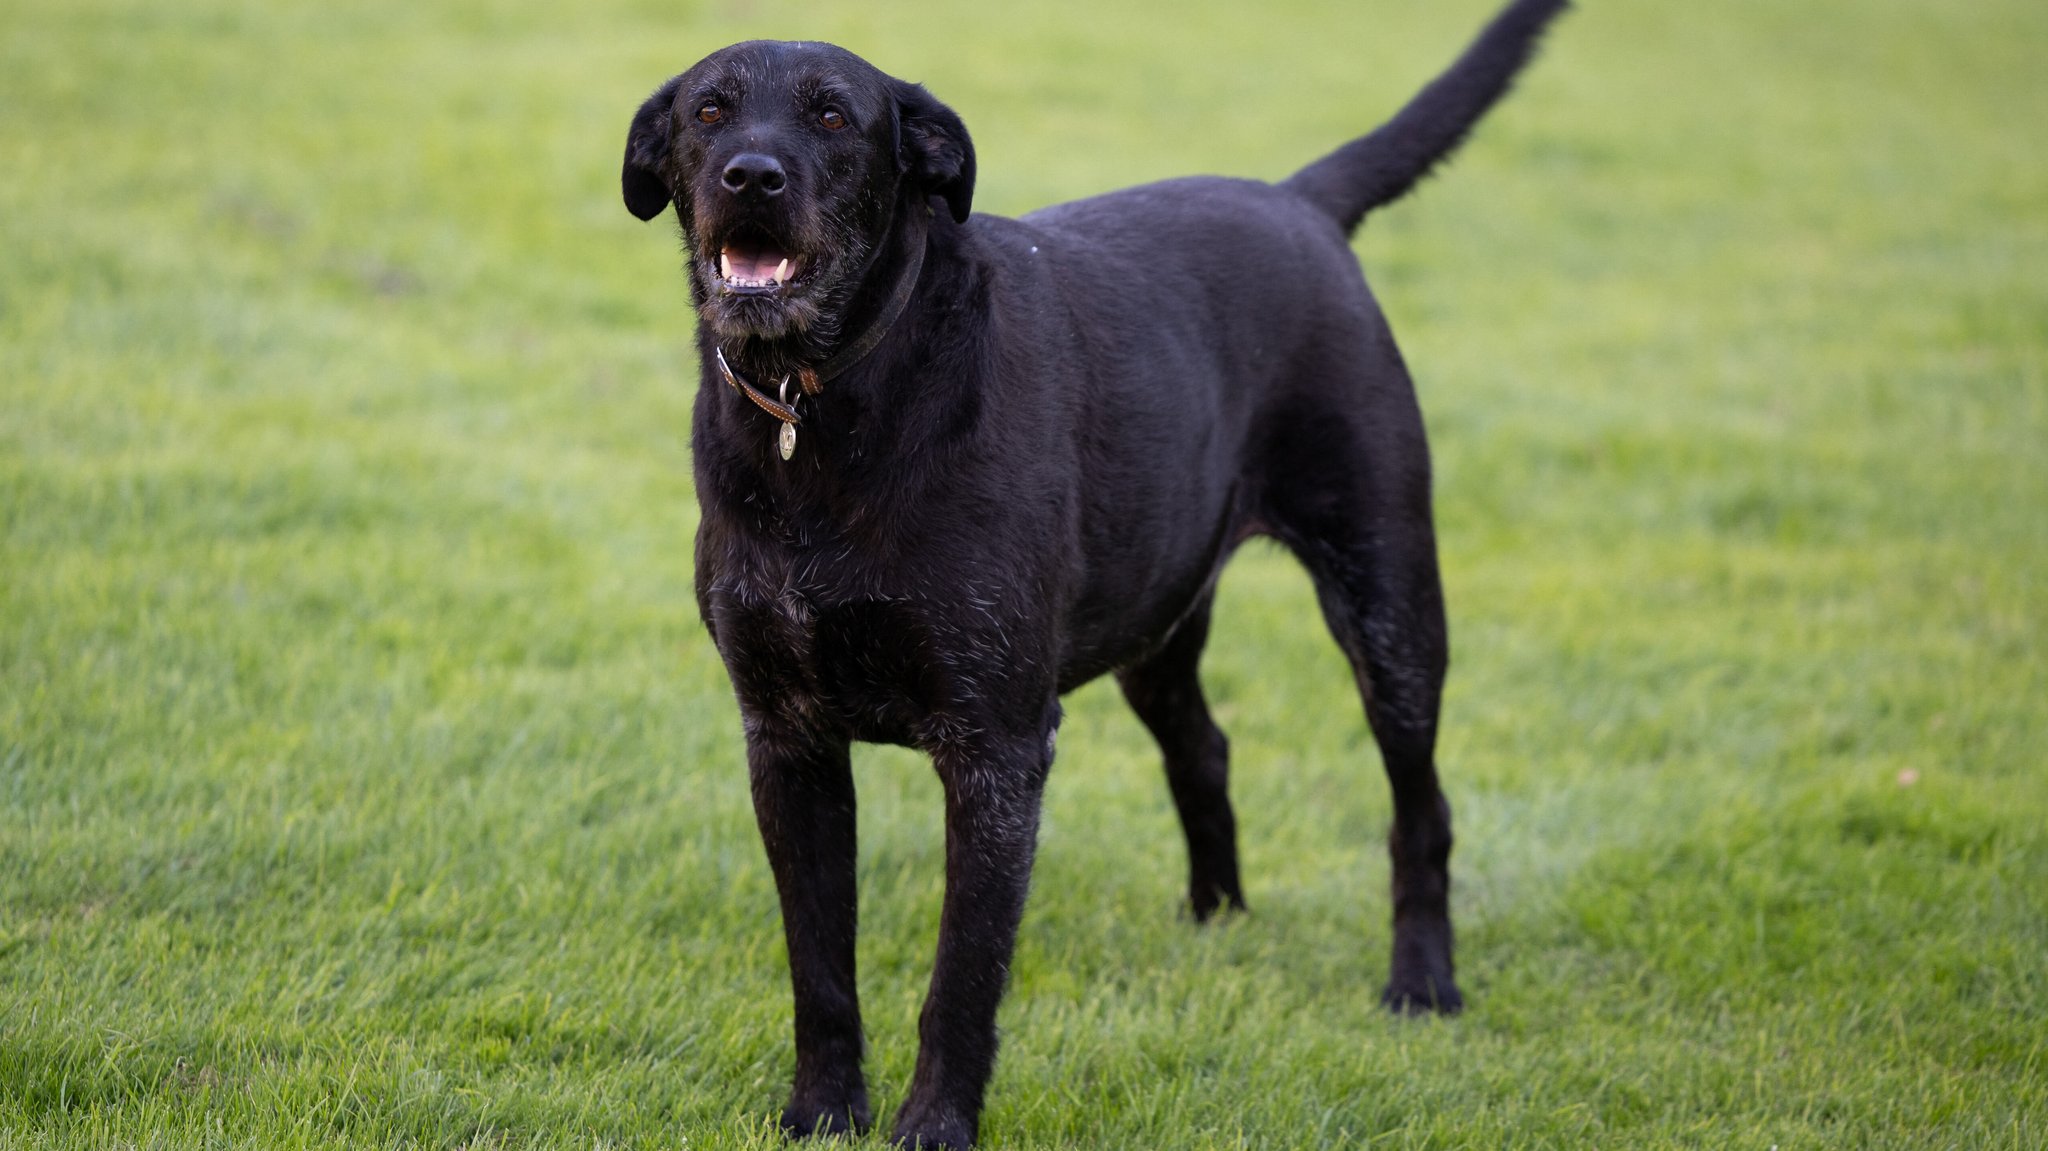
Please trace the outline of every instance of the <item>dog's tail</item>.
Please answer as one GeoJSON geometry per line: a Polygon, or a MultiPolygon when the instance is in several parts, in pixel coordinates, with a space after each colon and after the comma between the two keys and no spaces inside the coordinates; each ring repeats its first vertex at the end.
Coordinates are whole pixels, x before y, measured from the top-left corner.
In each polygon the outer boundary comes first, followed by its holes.
{"type": "Polygon", "coordinates": [[[1569,0],[1513,0],[1484,30],[1451,67],[1436,78],[1384,125],[1304,168],[1280,185],[1303,197],[1337,221],[1347,233],[1354,232],[1367,213],[1399,198],[1459,145],[1479,119],[1505,94],[1515,76],[1527,64],[1546,25],[1568,5],[1569,0]]]}

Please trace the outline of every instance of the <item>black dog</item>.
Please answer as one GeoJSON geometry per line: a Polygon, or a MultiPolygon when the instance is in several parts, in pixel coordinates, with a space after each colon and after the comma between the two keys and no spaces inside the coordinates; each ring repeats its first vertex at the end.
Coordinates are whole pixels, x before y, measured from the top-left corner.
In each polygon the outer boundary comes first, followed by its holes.
{"type": "Polygon", "coordinates": [[[783,1127],[795,1134],[865,1129],[869,1122],[855,973],[855,797],[849,741],[902,743],[930,753],[945,791],[947,888],[915,1076],[893,1131],[899,1143],[960,1148],[973,1142],[996,1049],[995,1021],[1026,893],[1062,694],[1108,671],[1158,741],[1189,846],[1193,915],[1242,904],[1223,735],[1211,721],[1197,676],[1217,574],[1235,547],[1255,534],[1278,538],[1311,572],[1327,623],[1351,663],[1393,790],[1393,969],[1382,1000],[1395,1010],[1459,1010],[1447,902],[1451,832],[1432,757],[1446,650],[1423,427],[1407,371],[1345,239],[1370,210],[1398,198],[1448,153],[1506,89],[1565,0],[1515,0],[1456,63],[1387,124],[1276,185],[1211,177],[1149,185],[1009,219],[970,214],[975,154],[960,118],[926,92],[829,45],[753,42],[718,51],[655,91],[632,120],[622,176],[626,206],[646,220],[673,202],[682,221],[703,371],[691,438],[702,517],[695,555],[699,605],[739,698],[758,822],[780,893],[795,1000],[796,1069],[783,1127]]]}

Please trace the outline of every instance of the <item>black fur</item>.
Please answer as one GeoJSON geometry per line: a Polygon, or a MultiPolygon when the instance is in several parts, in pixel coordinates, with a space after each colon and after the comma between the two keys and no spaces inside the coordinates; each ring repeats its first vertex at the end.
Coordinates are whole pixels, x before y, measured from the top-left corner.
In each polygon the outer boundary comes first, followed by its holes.
{"type": "Polygon", "coordinates": [[[1446,649],[1422,422],[1402,359],[1345,240],[1365,212],[1400,195],[1455,145],[1508,85],[1563,0],[1516,0],[1455,65],[1390,122],[1279,185],[1203,177],[1139,187],[1010,219],[971,215],[974,148],[959,118],[927,94],[831,46],[753,42],[718,52],[659,89],[632,120],[622,180],[627,207],[644,219],[675,203],[683,225],[704,370],[691,439],[702,517],[696,548],[699,609],[729,669],[743,719],[758,822],[780,892],[795,999],[796,1074],[783,1126],[794,1134],[865,1129],[870,1122],[855,979],[855,793],[847,751],[853,739],[910,745],[930,753],[945,792],[947,888],[915,1076],[893,1131],[901,1143],[961,1147],[973,1142],[996,1049],[995,1017],[1023,908],[1062,693],[1111,671],[1161,747],[1192,860],[1188,901],[1196,919],[1243,903],[1227,789],[1227,743],[1209,716],[1197,674],[1216,576],[1235,546],[1256,534],[1278,538],[1310,569],[1327,623],[1350,662],[1393,789],[1393,967],[1382,1000],[1396,1010],[1458,1011],[1447,903],[1451,827],[1432,759],[1446,649]],[[872,327],[922,249],[912,301],[869,355],[799,404],[804,418],[794,459],[778,457],[775,420],[722,382],[714,350],[762,386],[821,364],[872,327]],[[738,268],[795,268],[778,284],[721,274],[722,253],[738,268]],[[748,179],[772,166],[787,182],[748,179]]]}

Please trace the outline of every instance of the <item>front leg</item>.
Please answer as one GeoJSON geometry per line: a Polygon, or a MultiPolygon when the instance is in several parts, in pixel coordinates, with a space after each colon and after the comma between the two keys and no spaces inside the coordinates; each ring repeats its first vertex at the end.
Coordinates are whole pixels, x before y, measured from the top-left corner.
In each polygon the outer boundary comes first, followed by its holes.
{"type": "Polygon", "coordinates": [[[777,731],[752,721],[748,726],[748,757],[755,813],[779,891],[794,997],[796,1065],[791,1099],[780,1120],[784,1131],[792,1135],[864,1132],[872,1121],[861,1065],[863,1038],[855,977],[856,899],[856,806],[847,739],[801,732],[777,731]]]}
{"type": "Polygon", "coordinates": [[[967,1149],[976,1139],[985,1090],[993,1069],[997,1045],[996,1014],[1005,986],[1033,862],[1043,786],[1051,758],[1050,724],[1045,731],[1012,737],[980,736],[936,748],[933,759],[945,789],[947,883],[931,986],[919,1023],[920,1049],[910,1093],[895,1119],[894,1140],[904,1147],[967,1149]]]}

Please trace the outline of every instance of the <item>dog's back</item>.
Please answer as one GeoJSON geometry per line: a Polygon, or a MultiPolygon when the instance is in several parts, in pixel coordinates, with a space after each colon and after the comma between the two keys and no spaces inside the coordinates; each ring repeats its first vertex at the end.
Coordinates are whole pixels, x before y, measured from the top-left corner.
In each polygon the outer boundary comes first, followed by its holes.
{"type": "Polygon", "coordinates": [[[1372,337],[1385,327],[1343,234],[1329,217],[1282,187],[1249,180],[1191,178],[1138,187],[1053,207],[1016,220],[978,216],[970,224],[992,264],[998,311],[1014,319],[990,337],[1007,343],[996,355],[1029,364],[1005,399],[1026,423],[1073,451],[1072,469],[1020,453],[1019,469],[1066,476],[1084,563],[1071,593],[1060,681],[1070,687],[1127,662],[1183,615],[1236,543],[1256,530],[1258,436],[1319,388],[1324,405],[1370,406],[1360,388],[1406,390],[1405,376],[1355,368],[1384,363],[1392,341],[1372,337]],[[1314,371],[1327,350],[1353,356],[1353,369],[1331,378],[1314,371]]]}
{"type": "Polygon", "coordinates": [[[1088,561],[1072,595],[1061,685],[1077,684],[1131,660],[1192,608],[1235,544],[1250,534],[1273,534],[1300,548],[1323,535],[1290,509],[1305,502],[1317,518],[1331,499],[1418,508],[1427,530],[1428,460],[1421,419],[1400,354],[1347,241],[1369,211],[1400,197],[1449,154],[1507,89],[1565,0],[1518,0],[1496,17],[1462,56],[1381,128],[1341,147],[1279,184],[1207,176],[1169,180],[1048,207],[1014,221],[981,215],[972,220],[1014,315],[1033,318],[1008,333],[1026,346],[1011,354],[1040,366],[1025,387],[1044,390],[1030,406],[1037,419],[1069,425],[1055,435],[1079,450],[1073,492],[1088,561]],[[1318,492],[1300,490],[1317,456],[1359,457],[1350,475],[1318,492]]]}

